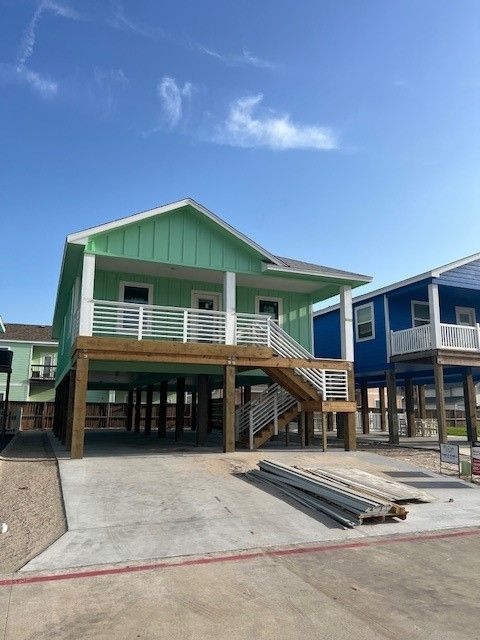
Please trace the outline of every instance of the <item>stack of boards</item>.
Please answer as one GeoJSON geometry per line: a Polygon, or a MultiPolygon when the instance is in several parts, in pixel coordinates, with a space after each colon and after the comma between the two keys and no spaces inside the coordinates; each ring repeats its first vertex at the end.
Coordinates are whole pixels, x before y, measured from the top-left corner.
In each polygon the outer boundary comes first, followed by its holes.
{"type": "Polygon", "coordinates": [[[361,470],[349,468],[302,468],[262,459],[258,464],[259,469],[248,472],[246,477],[257,483],[275,486],[280,492],[299,503],[328,516],[345,527],[353,528],[366,520],[383,521],[387,518],[405,519],[408,513],[401,502],[429,502],[434,499],[423,491],[388,479],[379,477],[361,470]]]}

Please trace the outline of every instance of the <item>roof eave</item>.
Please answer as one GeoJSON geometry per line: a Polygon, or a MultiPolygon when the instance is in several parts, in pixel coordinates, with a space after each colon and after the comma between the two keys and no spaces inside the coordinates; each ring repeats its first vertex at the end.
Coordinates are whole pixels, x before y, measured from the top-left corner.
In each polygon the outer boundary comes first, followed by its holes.
{"type": "Polygon", "coordinates": [[[361,284],[365,284],[370,283],[374,277],[354,273],[344,272],[336,274],[333,274],[329,272],[303,269],[297,269],[286,266],[281,266],[265,264],[261,267],[264,272],[272,271],[273,272],[282,272],[288,274],[305,275],[303,276],[328,278],[334,280],[358,281],[361,284]]]}

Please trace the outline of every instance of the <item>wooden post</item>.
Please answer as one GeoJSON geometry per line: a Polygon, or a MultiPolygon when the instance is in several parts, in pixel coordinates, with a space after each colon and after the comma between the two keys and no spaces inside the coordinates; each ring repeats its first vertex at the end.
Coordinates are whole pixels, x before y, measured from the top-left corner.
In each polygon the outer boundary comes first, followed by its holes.
{"type": "Polygon", "coordinates": [[[168,386],[168,381],[164,380],[160,384],[159,412],[158,421],[158,438],[166,438],[167,414],[167,408],[168,386]]]}
{"type": "Polygon", "coordinates": [[[197,393],[198,392],[194,391],[191,394],[191,430],[196,430],[197,422],[197,393]]]}
{"type": "Polygon", "coordinates": [[[310,411],[305,412],[305,441],[307,446],[314,446],[314,413],[310,411]]]}
{"type": "Polygon", "coordinates": [[[69,402],[70,380],[70,374],[66,374],[62,380],[63,384],[62,397],[62,418],[60,426],[60,440],[62,444],[66,445],[67,432],[68,426],[67,427],[68,417],[69,402]]]}
{"type": "Polygon", "coordinates": [[[68,400],[67,414],[66,425],[66,432],[65,445],[67,450],[70,451],[72,442],[73,416],[74,402],[75,386],[75,382],[76,370],[71,368],[70,373],[68,400]]]}
{"type": "Polygon", "coordinates": [[[141,388],[137,388],[135,395],[135,404],[134,427],[134,433],[140,433],[141,410],[142,392],[141,388]]]}
{"type": "Polygon", "coordinates": [[[178,377],[176,383],[176,411],[175,434],[175,442],[183,439],[184,430],[185,414],[185,377],[178,377]]]}
{"type": "Polygon", "coordinates": [[[333,412],[329,412],[327,415],[327,431],[333,431],[334,429],[334,416],[333,412]]]}
{"type": "Polygon", "coordinates": [[[207,433],[211,433],[213,429],[213,400],[212,396],[213,390],[209,390],[208,397],[208,422],[207,433]]]}
{"type": "Polygon", "coordinates": [[[72,421],[71,448],[70,450],[72,459],[79,459],[83,457],[84,449],[84,439],[86,408],[86,400],[88,381],[88,369],[89,365],[87,356],[82,354],[76,359],[76,367],[73,406],[72,421]]]}
{"type": "Polygon", "coordinates": [[[251,386],[249,385],[243,387],[243,404],[246,404],[251,401],[251,386]]]}
{"type": "Polygon", "coordinates": [[[464,373],[464,378],[463,382],[464,394],[465,411],[467,435],[467,439],[471,442],[477,441],[477,423],[476,396],[475,387],[473,379],[472,369],[468,368],[464,373]]]}
{"type": "Polygon", "coordinates": [[[305,417],[305,412],[303,411],[299,414],[298,419],[298,433],[300,441],[300,444],[301,448],[305,448],[306,440],[306,435],[305,437],[306,432],[305,423],[306,422],[305,417]]]}
{"type": "Polygon", "coordinates": [[[418,397],[418,411],[420,419],[426,419],[426,404],[425,385],[418,385],[417,389],[418,397]]]}
{"type": "Polygon", "coordinates": [[[385,393],[385,388],[380,386],[378,390],[379,392],[379,401],[380,419],[380,423],[381,431],[384,432],[387,430],[386,412],[385,393]]]}
{"type": "Polygon", "coordinates": [[[133,390],[129,390],[127,396],[127,406],[126,425],[126,430],[131,432],[132,428],[133,415],[134,403],[133,390]]]}
{"type": "Polygon", "coordinates": [[[323,452],[326,452],[328,443],[327,437],[328,419],[327,415],[331,415],[329,414],[323,413],[322,416],[322,448],[323,452]]]}
{"type": "Polygon", "coordinates": [[[435,389],[436,405],[436,409],[438,428],[439,443],[447,443],[447,437],[446,418],[445,407],[444,384],[443,365],[435,361],[434,364],[435,389]]]}
{"type": "Polygon", "coordinates": [[[407,433],[408,437],[415,437],[416,433],[415,414],[414,389],[412,377],[405,377],[405,400],[407,423],[407,433]]]}
{"type": "Polygon", "coordinates": [[[146,400],[145,417],[144,432],[145,436],[150,435],[151,433],[152,418],[153,402],[153,385],[148,385],[146,392],[146,400]]]}
{"type": "Polygon", "coordinates": [[[399,444],[398,414],[397,405],[396,375],[394,370],[392,368],[386,372],[387,386],[388,417],[389,443],[392,444],[399,444]]]}
{"type": "Polygon", "coordinates": [[[361,387],[361,410],[362,426],[362,430],[363,434],[369,434],[370,430],[369,419],[368,394],[368,386],[366,382],[362,382],[361,387]]]}
{"type": "MultiPolygon", "coordinates": [[[[352,412],[342,414],[341,422],[343,425],[344,451],[355,451],[357,447],[356,442],[356,414],[352,412]]],[[[355,387],[354,372],[353,369],[348,372],[348,398],[353,400],[355,392],[355,387]]],[[[339,414],[337,414],[337,425],[338,423],[338,418],[339,414]]]]}
{"type": "Polygon", "coordinates": [[[231,452],[235,451],[235,366],[231,365],[225,365],[224,370],[223,397],[223,452],[231,452]]]}
{"type": "Polygon", "coordinates": [[[198,398],[197,423],[196,442],[197,446],[205,446],[207,442],[208,424],[208,402],[209,398],[208,375],[202,374],[198,376],[198,398]]]}

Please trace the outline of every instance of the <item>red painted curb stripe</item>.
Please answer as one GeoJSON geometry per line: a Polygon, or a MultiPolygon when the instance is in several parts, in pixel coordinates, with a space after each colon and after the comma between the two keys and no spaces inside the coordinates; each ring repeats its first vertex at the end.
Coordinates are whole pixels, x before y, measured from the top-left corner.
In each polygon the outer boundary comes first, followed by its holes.
{"type": "Polygon", "coordinates": [[[168,562],[160,562],[135,566],[127,566],[108,569],[98,569],[57,574],[43,575],[20,578],[13,578],[0,580],[0,586],[24,585],[29,584],[86,578],[172,568],[251,560],[262,557],[276,557],[362,548],[366,548],[379,545],[386,545],[407,542],[419,542],[431,540],[465,537],[480,534],[480,527],[440,533],[421,534],[379,539],[367,541],[360,541],[305,547],[284,548],[217,556],[211,556],[168,562]]]}

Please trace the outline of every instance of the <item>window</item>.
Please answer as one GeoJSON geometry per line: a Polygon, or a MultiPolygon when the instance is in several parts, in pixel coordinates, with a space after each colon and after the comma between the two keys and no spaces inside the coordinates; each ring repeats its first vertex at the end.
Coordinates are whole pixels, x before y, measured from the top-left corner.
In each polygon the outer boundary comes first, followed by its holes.
{"type": "Polygon", "coordinates": [[[412,323],[412,327],[417,327],[431,323],[430,322],[430,311],[428,302],[418,301],[412,301],[411,305],[412,323]]]}
{"type": "Polygon", "coordinates": [[[476,317],[475,308],[457,307],[455,308],[456,314],[456,322],[458,325],[471,326],[475,326],[476,322],[476,317]]]}
{"type": "Polygon", "coordinates": [[[123,290],[122,301],[127,303],[144,304],[150,304],[151,294],[151,287],[144,285],[137,285],[125,283],[122,283],[123,290]]]}
{"type": "Polygon", "coordinates": [[[282,320],[282,298],[269,298],[260,296],[256,296],[256,313],[262,315],[268,315],[281,324],[282,320]]]}
{"type": "Polygon", "coordinates": [[[357,342],[375,338],[374,313],[373,303],[369,303],[355,308],[355,317],[356,339],[357,342]]]}

